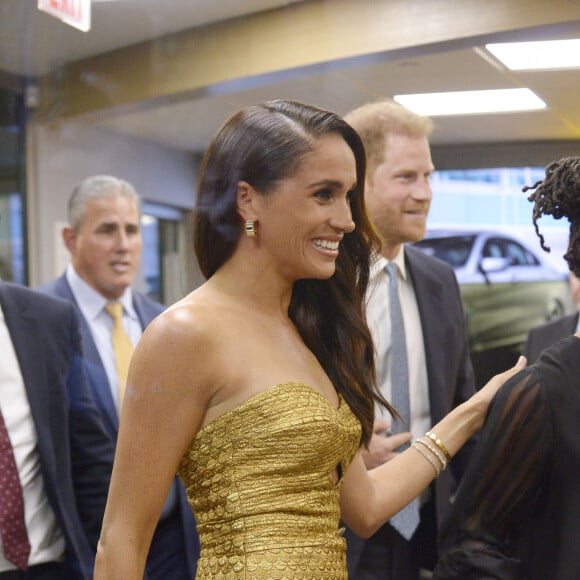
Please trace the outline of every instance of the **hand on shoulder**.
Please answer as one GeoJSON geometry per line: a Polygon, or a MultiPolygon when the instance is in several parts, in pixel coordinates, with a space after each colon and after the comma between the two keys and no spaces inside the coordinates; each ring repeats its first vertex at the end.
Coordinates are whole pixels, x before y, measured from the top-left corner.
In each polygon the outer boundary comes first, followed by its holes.
{"type": "Polygon", "coordinates": [[[496,394],[506,381],[525,368],[527,364],[527,360],[524,356],[520,356],[515,365],[505,371],[494,376],[475,394],[466,403],[471,405],[475,404],[481,410],[478,414],[478,421],[481,421],[479,428],[483,426],[488,407],[496,394]]]}

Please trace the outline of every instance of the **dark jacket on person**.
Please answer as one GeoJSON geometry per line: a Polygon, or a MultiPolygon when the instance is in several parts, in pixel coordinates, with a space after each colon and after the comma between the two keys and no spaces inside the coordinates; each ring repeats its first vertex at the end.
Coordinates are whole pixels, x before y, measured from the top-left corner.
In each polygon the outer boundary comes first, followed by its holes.
{"type": "Polygon", "coordinates": [[[65,568],[66,578],[88,580],[92,579],[95,553],[105,507],[114,456],[114,442],[105,429],[84,373],[78,318],[72,306],[63,300],[43,295],[27,288],[0,281],[0,302],[19,365],[37,435],[37,450],[39,454],[45,493],[66,541],[65,568]]]}

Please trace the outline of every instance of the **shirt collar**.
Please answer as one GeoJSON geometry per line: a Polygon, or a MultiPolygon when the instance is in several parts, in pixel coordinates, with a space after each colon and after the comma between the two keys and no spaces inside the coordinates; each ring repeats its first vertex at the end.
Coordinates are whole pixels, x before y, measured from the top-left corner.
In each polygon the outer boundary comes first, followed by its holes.
{"type": "MultiPolygon", "coordinates": [[[[84,316],[91,321],[96,319],[109,301],[82,279],[76,272],[72,264],[68,264],[66,272],[66,277],[72,292],[84,316]]],[[[137,314],[133,305],[132,289],[128,286],[122,295],[118,300],[123,306],[125,312],[134,320],[138,320],[137,314]]]]}
{"type": "MultiPolygon", "coordinates": [[[[371,279],[375,278],[380,272],[384,271],[386,266],[390,262],[383,256],[376,253],[371,264],[370,275],[371,279]]],[[[392,262],[396,263],[401,277],[403,280],[407,279],[406,265],[405,261],[404,244],[401,244],[399,251],[392,262]]]]}

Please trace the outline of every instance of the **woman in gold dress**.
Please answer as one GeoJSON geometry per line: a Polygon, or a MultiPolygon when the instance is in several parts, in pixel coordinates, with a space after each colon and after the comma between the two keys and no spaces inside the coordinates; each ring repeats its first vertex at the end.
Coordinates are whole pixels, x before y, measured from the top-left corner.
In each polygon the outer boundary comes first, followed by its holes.
{"type": "Polygon", "coordinates": [[[296,102],[275,101],[243,109],[229,118],[213,139],[201,165],[195,214],[194,247],[206,282],[157,318],[147,329],[134,354],[122,410],[116,459],[97,557],[95,579],[142,579],[147,550],[174,472],[180,473],[197,520],[202,549],[197,579],[347,579],[346,564],[340,518],[361,536],[369,535],[422,491],[470,436],[481,427],[491,396],[514,369],[500,375],[392,461],[367,473],[358,451],[371,437],[375,400],[391,409],[374,388],[373,344],[364,318],[364,299],[375,236],[364,209],[365,155],[358,134],[336,114],[296,102]]]}

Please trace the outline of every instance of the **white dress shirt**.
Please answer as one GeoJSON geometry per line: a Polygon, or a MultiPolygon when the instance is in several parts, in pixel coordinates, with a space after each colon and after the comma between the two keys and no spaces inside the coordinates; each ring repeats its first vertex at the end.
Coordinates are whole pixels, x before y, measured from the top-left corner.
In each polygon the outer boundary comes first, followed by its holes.
{"type": "MultiPolygon", "coordinates": [[[[46,496],[37,446],[37,435],[23,379],[10,334],[6,324],[3,311],[0,306],[0,407],[12,446],[23,494],[26,527],[31,548],[28,565],[32,565],[63,560],[66,543],[46,496]]],[[[0,572],[15,570],[16,566],[5,558],[0,538],[0,572]]]]}
{"type": "MultiPolygon", "coordinates": [[[[409,370],[410,428],[414,438],[421,437],[431,426],[426,361],[421,320],[412,283],[406,271],[404,256],[404,245],[393,261],[398,266],[399,295],[404,321],[409,370]]],[[[391,341],[391,326],[389,308],[389,278],[385,268],[389,261],[382,256],[377,256],[372,268],[367,298],[367,319],[374,341],[376,353],[377,383],[382,394],[387,400],[391,401],[390,357],[391,341]]],[[[390,421],[390,416],[386,410],[377,406],[376,415],[390,421]]]]}

